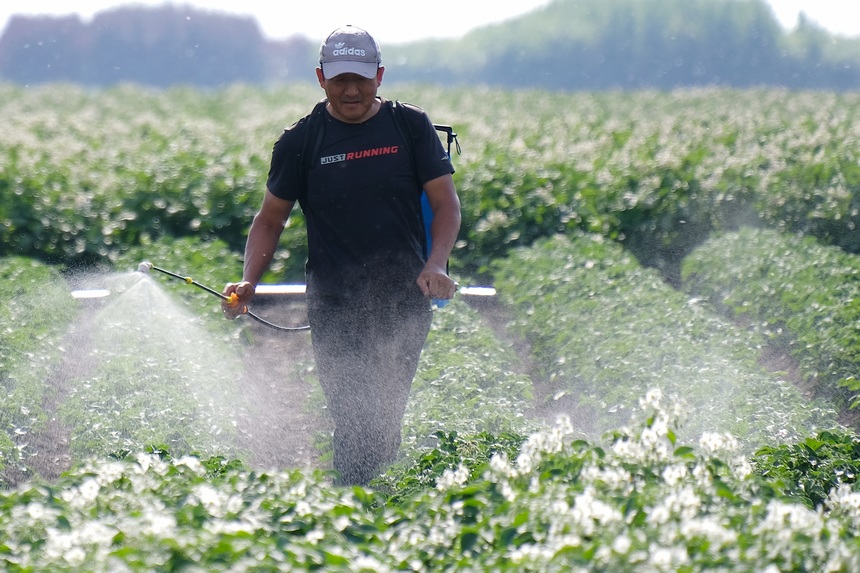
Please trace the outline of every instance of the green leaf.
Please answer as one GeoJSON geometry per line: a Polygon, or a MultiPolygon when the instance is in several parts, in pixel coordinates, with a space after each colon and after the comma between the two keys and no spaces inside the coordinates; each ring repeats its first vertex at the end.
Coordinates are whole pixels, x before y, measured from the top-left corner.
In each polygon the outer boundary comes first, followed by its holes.
{"type": "Polygon", "coordinates": [[[464,528],[459,537],[459,541],[461,552],[465,553],[472,552],[480,538],[479,530],[474,528],[464,528]]]}
{"type": "Polygon", "coordinates": [[[686,446],[682,446],[675,449],[673,453],[675,457],[690,459],[695,458],[695,451],[692,447],[686,446]]]}

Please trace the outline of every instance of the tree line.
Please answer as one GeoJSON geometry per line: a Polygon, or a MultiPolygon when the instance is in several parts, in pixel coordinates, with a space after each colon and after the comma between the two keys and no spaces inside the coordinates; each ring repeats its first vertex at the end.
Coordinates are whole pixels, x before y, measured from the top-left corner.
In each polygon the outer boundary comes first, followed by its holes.
{"type": "Polygon", "coordinates": [[[253,84],[290,79],[297,61],[306,62],[311,50],[312,41],[298,38],[275,42],[264,38],[256,21],[252,18],[166,5],[158,8],[124,7],[99,13],[87,24],[76,16],[58,17],[15,16],[11,19],[0,41],[0,80],[22,84],[53,82],[67,82],[98,86],[129,82],[158,87],[181,85],[216,87],[238,82],[253,84]]]}
{"type": "MultiPolygon", "coordinates": [[[[765,0],[556,0],[546,6],[507,22],[475,30],[458,39],[422,41],[382,47],[388,65],[387,81],[414,81],[453,85],[477,83],[508,88],[528,87],[564,90],[671,88],[687,86],[716,85],[742,87],[766,85],[790,88],[851,90],[860,88],[860,38],[835,37],[803,17],[791,33],[782,29],[765,0]]],[[[0,81],[27,84],[63,81],[100,87],[126,81],[160,87],[184,84],[210,88],[235,83],[263,84],[312,79],[311,69],[316,60],[319,40],[296,36],[279,42],[264,38],[254,18],[203,11],[188,7],[163,6],[158,8],[126,7],[102,12],[86,23],[74,16],[57,18],[14,16],[0,39],[0,81]]]]}

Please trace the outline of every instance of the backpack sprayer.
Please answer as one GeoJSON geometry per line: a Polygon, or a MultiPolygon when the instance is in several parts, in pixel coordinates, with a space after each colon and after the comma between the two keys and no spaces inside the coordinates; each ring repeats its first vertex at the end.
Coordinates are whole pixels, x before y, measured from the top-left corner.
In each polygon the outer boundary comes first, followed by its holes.
{"type": "MultiPolygon", "coordinates": [[[[148,261],[143,261],[138,266],[137,271],[147,274],[151,271],[154,270],[194,286],[227,302],[228,306],[234,307],[238,305],[238,296],[234,293],[228,296],[222,293],[208,287],[196,281],[191,276],[185,277],[180,275],[156,266],[148,261]]],[[[288,327],[274,324],[264,319],[253,313],[245,306],[241,312],[258,322],[276,330],[290,332],[308,330],[310,326],[288,327]]]]}

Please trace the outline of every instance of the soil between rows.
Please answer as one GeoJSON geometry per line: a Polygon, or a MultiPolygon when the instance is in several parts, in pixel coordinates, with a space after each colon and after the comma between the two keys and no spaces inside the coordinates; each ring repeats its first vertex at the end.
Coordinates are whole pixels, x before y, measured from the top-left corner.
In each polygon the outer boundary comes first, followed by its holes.
{"type": "MultiPolygon", "coordinates": [[[[239,421],[240,445],[251,453],[250,465],[258,470],[308,468],[328,469],[328,464],[321,460],[314,441],[319,434],[331,431],[331,421],[320,404],[315,406],[309,403],[314,389],[307,376],[307,370],[313,366],[310,331],[281,332],[248,320],[253,341],[243,353],[245,375],[241,392],[248,405],[239,421]]],[[[254,311],[275,324],[293,327],[303,324],[307,320],[301,303],[291,302],[286,304],[274,304],[255,307],[254,311]]]]}

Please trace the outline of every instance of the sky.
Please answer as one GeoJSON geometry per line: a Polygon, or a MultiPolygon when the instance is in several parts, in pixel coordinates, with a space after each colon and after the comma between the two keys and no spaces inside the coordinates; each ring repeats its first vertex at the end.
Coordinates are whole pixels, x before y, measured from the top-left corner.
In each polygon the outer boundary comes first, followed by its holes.
{"type": "MultiPolygon", "coordinates": [[[[320,41],[332,30],[344,24],[351,24],[368,29],[380,43],[401,43],[421,39],[458,37],[477,27],[510,19],[547,4],[552,0],[325,0],[321,1],[307,0],[180,0],[171,2],[177,5],[190,5],[202,9],[255,16],[264,35],[271,39],[282,39],[298,34],[320,41]]],[[[833,33],[849,36],[860,36],[860,0],[768,0],[777,18],[786,29],[793,28],[801,11],[809,18],[833,33]]],[[[0,5],[0,29],[4,29],[9,18],[16,14],[43,15],[78,15],[85,21],[98,12],[128,4],[155,6],[167,4],[167,0],[132,0],[128,1],[90,0],[1,0],[0,5]]]]}

